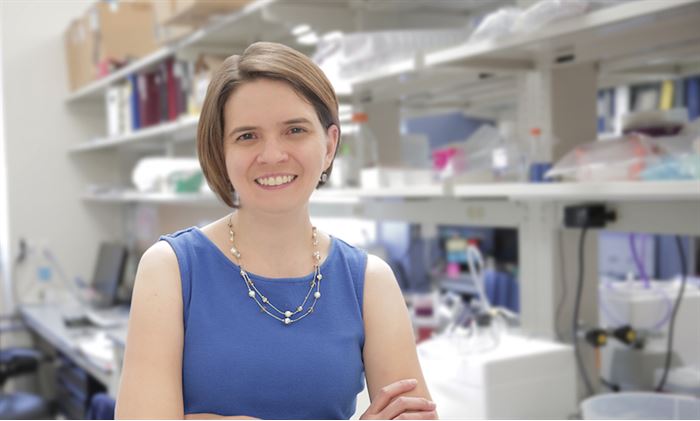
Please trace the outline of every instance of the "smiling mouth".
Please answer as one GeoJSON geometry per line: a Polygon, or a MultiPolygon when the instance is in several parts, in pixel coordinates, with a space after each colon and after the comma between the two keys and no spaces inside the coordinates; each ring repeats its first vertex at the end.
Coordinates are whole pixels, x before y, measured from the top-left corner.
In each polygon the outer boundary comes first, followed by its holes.
{"type": "Polygon", "coordinates": [[[255,182],[259,185],[265,187],[274,187],[283,186],[289,184],[295,180],[298,176],[295,175],[291,176],[282,176],[263,178],[255,179],[255,182]]]}

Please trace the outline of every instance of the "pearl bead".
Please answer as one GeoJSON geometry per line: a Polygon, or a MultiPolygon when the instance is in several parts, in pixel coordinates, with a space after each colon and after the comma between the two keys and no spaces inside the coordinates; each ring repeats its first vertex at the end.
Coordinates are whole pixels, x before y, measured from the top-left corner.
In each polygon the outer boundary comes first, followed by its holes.
{"type": "Polygon", "coordinates": [[[300,305],[297,309],[298,313],[299,312],[303,311],[303,307],[301,306],[300,305]]]}
{"type": "Polygon", "coordinates": [[[267,297],[262,296],[264,297],[262,297],[262,302],[265,303],[269,302],[268,301],[267,297]]]}
{"type": "Polygon", "coordinates": [[[323,278],[322,274],[318,274],[317,277],[318,280],[321,280],[323,278]]]}
{"type": "Polygon", "coordinates": [[[317,299],[319,299],[321,297],[321,293],[318,291],[314,293],[314,297],[317,299]]]}
{"type": "Polygon", "coordinates": [[[250,289],[248,294],[249,296],[250,297],[252,298],[255,297],[255,291],[251,290],[250,289]]]}
{"type": "Polygon", "coordinates": [[[246,274],[244,270],[241,270],[240,272],[241,276],[245,276],[245,274],[246,274]]]}
{"type": "Polygon", "coordinates": [[[289,318],[285,318],[284,321],[285,325],[289,325],[291,323],[291,319],[289,318]]]}
{"type": "Polygon", "coordinates": [[[285,311],[285,313],[284,313],[287,318],[291,317],[292,313],[291,311],[285,311]]]}

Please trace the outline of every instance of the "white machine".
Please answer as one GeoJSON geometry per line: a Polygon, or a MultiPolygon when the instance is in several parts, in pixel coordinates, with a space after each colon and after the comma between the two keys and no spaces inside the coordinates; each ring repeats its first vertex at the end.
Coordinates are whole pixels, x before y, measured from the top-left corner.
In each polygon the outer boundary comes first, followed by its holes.
{"type": "Polygon", "coordinates": [[[562,344],[505,333],[490,347],[465,346],[464,340],[454,336],[444,336],[421,343],[417,348],[425,378],[441,419],[566,419],[577,411],[575,360],[573,347],[562,344]]]}
{"type": "MultiPolygon", "coordinates": [[[[600,309],[600,318],[603,328],[614,328],[628,324],[640,332],[645,339],[645,346],[641,349],[633,349],[613,340],[609,340],[607,345],[601,349],[602,375],[611,382],[618,385],[624,390],[653,390],[657,383],[655,372],[663,367],[667,346],[668,334],[671,315],[680,286],[680,280],[642,282],[638,280],[631,279],[625,282],[602,281],[599,289],[600,309]]],[[[700,369],[700,328],[697,323],[700,318],[700,288],[697,283],[689,280],[686,286],[683,299],[676,317],[674,333],[672,367],[686,367],[683,372],[694,369],[697,374],[700,369]]],[[[695,374],[695,391],[700,390],[700,376],[695,374]]]]}

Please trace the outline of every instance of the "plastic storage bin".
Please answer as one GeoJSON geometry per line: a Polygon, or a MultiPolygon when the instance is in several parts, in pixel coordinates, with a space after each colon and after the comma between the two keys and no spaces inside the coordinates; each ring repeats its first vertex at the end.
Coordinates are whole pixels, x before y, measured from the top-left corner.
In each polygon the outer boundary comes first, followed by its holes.
{"type": "Polygon", "coordinates": [[[680,395],[658,394],[647,392],[625,392],[621,393],[598,395],[584,400],[581,404],[583,419],[589,420],[606,419],[664,419],[695,420],[700,419],[700,400],[680,395]]]}

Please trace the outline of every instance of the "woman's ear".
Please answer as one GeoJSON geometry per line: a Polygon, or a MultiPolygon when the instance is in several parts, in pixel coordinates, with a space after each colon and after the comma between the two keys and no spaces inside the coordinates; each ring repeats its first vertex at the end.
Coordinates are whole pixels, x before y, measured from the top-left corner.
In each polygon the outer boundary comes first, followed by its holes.
{"type": "Polygon", "coordinates": [[[339,129],[334,123],[328,127],[326,135],[327,144],[326,142],[326,154],[324,158],[324,168],[328,168],[333,160],[335,156],[336,150],[338,146],[339,140],[339,129]]]}

